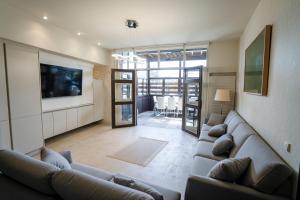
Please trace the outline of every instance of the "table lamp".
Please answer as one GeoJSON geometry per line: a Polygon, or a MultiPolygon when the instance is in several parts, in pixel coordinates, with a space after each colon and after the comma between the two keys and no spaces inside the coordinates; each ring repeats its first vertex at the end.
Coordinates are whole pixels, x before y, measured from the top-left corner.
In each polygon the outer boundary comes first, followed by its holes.
{"type": "Polygon", "coordinates": [[[230,98],[230,90],[228,89],[217,89],[216,92],[214,100],[217,101],[219,101],[221,105],[221,114],[222,116],[223,104],[224,102],[228,102],[231,101],[230,98]]]}

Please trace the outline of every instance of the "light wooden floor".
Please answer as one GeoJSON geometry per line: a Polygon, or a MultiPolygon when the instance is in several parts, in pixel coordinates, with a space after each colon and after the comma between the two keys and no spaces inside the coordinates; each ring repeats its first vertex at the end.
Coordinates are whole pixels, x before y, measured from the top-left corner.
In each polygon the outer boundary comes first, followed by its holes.
{"type": "Polygon", "coordinates": [[[193,154],[197,140],[196,138],[178,129],[157,128],[146,126],[140,126],[128,128],[115,129],[99,124],[98,124],[83,128],[67,133],[63,134],[47,141],[46,146],[57,151],[68,150],[72,150],[73,160],[77,162],[106,170],[111,172],[124,174],[130,176],[168,188],[184,193],[187,178],[189,174],[192,161],[193,154]],[[145,167],[140,166],[114,159],[106,156],[113,153],[130,143],[135,139],[140,136],[169,141],[168,145],[145,167]]]}

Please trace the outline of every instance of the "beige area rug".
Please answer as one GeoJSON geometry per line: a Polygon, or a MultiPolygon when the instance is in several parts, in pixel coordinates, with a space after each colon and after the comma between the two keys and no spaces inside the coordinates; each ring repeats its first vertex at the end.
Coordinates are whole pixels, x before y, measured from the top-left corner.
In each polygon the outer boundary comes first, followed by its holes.
{"type": "Polygon", "coordinates": [[[131,163],[143,166],[147,166],[148,163],[152,161],[155,157],[168,143],[167,141],[163,141],[149,138],[141,137],[140,137],[132,143],[128,145],[112,155],[107,155],[112,158],[113,158],[130,163],[131,163]]]}

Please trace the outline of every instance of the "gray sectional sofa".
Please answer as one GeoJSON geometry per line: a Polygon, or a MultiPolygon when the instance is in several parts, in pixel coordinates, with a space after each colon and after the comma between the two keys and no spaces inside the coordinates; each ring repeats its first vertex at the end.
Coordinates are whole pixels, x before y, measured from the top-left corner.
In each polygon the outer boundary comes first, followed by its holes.
{"type": "MultiPolygon", "coordinates": [[[[8,150],[0,150],[0,200],[18,200],[22,199],[29,200],[109,200],[154,200],[151,196],[143,192],[141,192],[114,183],[110,181],[114,174],[98,169],[72,162],[71,156],[69,152],[64,152],[62,155],[69,161],[72,169],[64,169],[62,170],[52,165],[24,155],[8,150]]],[[[180,193],[154,185],[148,184],[154,188],[162,194],[165,200],[180,200],[180,193]]]]}
{"type": "Polygon", "coordinates": [[[214,142],[217,138],[209,136],[208,132],[211,127],[206,124],[203,125],[194,158],[191,174],[187,182],[185,194],[185,200],[244,200],[285,200],[292,199],[293,191],[293,171],[260,137],[235,111],[231,111],[226,117],[224,123],[227,124],[227,132],[233,136],[234,145],[229,154],[222,156],[216,156],[212,154],[212,150],[214,142]],[[248,156],[251,160],[250,165],[245,173],[237,183],[226,182],[208,177],[208,173],[215,164],[224,159],[229,158],[242,158],[248,156]]]}

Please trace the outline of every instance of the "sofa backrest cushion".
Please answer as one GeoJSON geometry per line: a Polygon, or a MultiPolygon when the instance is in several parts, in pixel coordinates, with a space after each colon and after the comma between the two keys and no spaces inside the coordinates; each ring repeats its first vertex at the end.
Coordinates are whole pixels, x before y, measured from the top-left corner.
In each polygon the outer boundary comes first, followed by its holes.
{"type": "Polygon", "coordinates": [[[134,190],[111,182],[109,181],[103,180],[75,170],[70,170],[66,169],[55,173],[52,177],[52,185],[55,190],[62,199],[67,200],[87,200],[87,196],[89,200],[97,200],[101,199],[110,200],[155,200],[151,196],[145,193],[134,190]]]}
{"type": "Polygon", "coordinates": [[[51,183],[51,175],[55,172],[59,171],[59,168],[30,157],[19,153],[7,150],[0,150],[0,170],[2,173],[18,182],[23,184],[33,189],[46,194],[54,196],[55,192],[51,186],[50,181],[51,183]]]}
{"type": "Polygon", "coordinates": [[[219,124],[223,124],[225,117],[223,115],[215,113],[211,113],[208,120],[207,125],[212,126],[218,125],[219,124]]]}
{"type": "MultiPolygon", "coordinates": [[[[237,114],[227,123],[227,133],[232,133],[239,124],[244,123],[246,122],[237,114]]],[[[225,121],[224,123],[226,123],[225,121]]]]}
{"type": "Polygon", "coordinates": [[[0,199],[3,200],[61,200],[58,196],[54,195],[48,195],[35,190],[6,176],[0,173],[0,190],[1,195],[0,199]]]}
{"type": "Polygon", "coordinates": [[[256,132],[246,123],[240,123],[234,130],[231,134],[233,137],[233,142],[234,144],[232,149],[231,150],[229,157],[234,157],[240,148],[249,136],[252,135],[256,134],[256,132]]]}
{"type": "Polygon", "coordinates": [[[276,154],[259,136],[255,135],[251,135],[240,148],[235,157],[236,158],[250,157],[251,161],[250,165],[245,175],[241,179],[240,183],[253,188],[259,191],[267,193],[273,193],[292,173],[291,168],[286,165],[280,157],[276,155],[276,154]]]}
{"type": "Polygon", "coordinates": [[[224,121],[224,123],[228,124],[233,117],[237,115],[237,112],[233,110],[231,110],[227,115],[224,121]]]}

